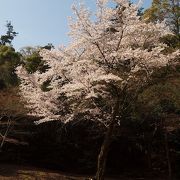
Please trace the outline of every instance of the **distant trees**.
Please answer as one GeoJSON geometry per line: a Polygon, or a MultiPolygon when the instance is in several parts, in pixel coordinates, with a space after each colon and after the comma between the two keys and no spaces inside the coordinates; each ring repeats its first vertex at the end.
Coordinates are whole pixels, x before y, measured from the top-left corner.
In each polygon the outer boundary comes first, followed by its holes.
{"type": "Polygon", "coordinates": [[[170,46],[180,48],[180,1],[178,0],[153,0],[152,5],[149,9],[145,10],[143,17],[148,22],[160,22],[165,21],[168,26],[174,34],[175,35],[169,35],[163,38],[163,42],[164,42],[170,46]]]}
{"type": "Polygon", "coordinates": [[[71,29],[70,34],[73,40],[68,47],[57,50],[42,50],[41,53],[45,62],[50,67],[44,72],[37,72],[30,74],[21,66],[17,70],[18,75],[21,79],[21,91],[31,115],[41,117],[40,123],[52,120],[60,120],[66,123],[75,119],[86,119],[94,121],[107,129],[98,159],[98,164],[96,176],[96,180],[103,180],[104,176],[107,157],[115,126],[120,125],[124,118],[126,112],[130,106],[130,104],[136,100],[143,87],[147,85],[151,80],[153,71],[174,63],[177,59],[179,55],[179,51],[167,55],[163,53],[166,46],[159,41],[162,37],[171,33],[163,23],[156,22],[156,23],[149,22],[147,23],[137,16],[138,12],[138,6],[130,4],[128,0],[115,0],[118,8],[114,9],[108,8],[106,0],[101,0],[97,2],[96,21],[92,21],[89,11],[83,6],[78,7],[73,6],[75,17],[70,24],[71,29]],[[41,87],[46,82],[49,89],[45,91],[41,87]],[[113,17],[116,21],[111,21],[113,17]]]}
{"type": "Polygon", "coordinates": [[[6,25],[7,29],[7,31],[5,35],[1,35],[0,38],[0,89],[13,86],[18,85],[18,80],[17,76],[15,72],[16,67],[21,64],[25,64],[24,65],[29,73],[32,73],[38,70],[41,71],[45,71],[46,67],[47,68],[44,64],[40,55],[39,52],[42,48],[49,49],[49,50],[55,47],[50,43],[43,47],[26,47],[21,49],[20,52],[16,52],[14,48],[12,46],[12,42],[17,35],[18,33],[14,31],[13,25],[12,25],[10,21],[8,21],[6,25]]]}
{"type": "Polygon", "coordinates": [[[7,29],[7,31],[5,35],[1,35],[0,38],[0,89],[4,89],[3,88],[12,86],[17,85],[18,81],[15,71],[15,68],[20,64],[20,60],[21,56],[20,53],[16,52],[14,48],[12,46],[12,42],[14,38],[18,33],[14,31],[13,25],[12,25],[10,21],[8,21],[6,25],[7,29]]]}
{"type": "Polygon", "coordinates": [[[5,35],[1,35],[0,40],[0,45],[13,45],[11,44],[14,38],[15,37],[16,37],[18,33],[14,31],[13,25],[12,25],[10,21],[7,21],[6,28],[7,26],[7,31],[5,35]]]}
{"type": "Polygon", "coordinates": [[[4,89],[3,88],[12,86],[17,85],[18,81],[17,76],[15,72],[15,68],[20,64],[20,60],[21,56],[20,53],[16,52],[14,48],[10,46],[2,45],[0,45],[0,89],[4,89]]]}
{"type": "Polygon", "coordinates": [[[179,35],[180,31],[180,1],[178,0],[153,0],[152,5],[149,9],[145,10],[144,17],[147,21],[156,22],[158,21],[161,22],[165,20],[167,24],[176,35],[179,35]]]}
{"type": "Polygon", "coordinates": [[[47,67],[44,63],[44,61],[42,61],[42,57],[41,57],[39,52],[42,51],[40,50],[46,48],[50,50],[53,47],[49,45],[48,45],[44,47],[25,47],[20,50],[20,52],[22,56],[22,63],[28,72],[29,73],[33,73],[37,71],[43,72],[45,71],[47,67]]]}

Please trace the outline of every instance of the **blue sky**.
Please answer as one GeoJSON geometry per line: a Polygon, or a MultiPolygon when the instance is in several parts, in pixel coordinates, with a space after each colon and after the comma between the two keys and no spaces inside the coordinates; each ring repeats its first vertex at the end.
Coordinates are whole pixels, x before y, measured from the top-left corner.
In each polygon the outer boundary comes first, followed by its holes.
{"type": "MultiPolygon", "coordinates": [[[[67,17],[72,15],[71,6],[75,0],[0,0],[1,7],[0,14],[0,36],[6,32],[5,25],[7,20],[11,21],[14,27],[15,31],[19,33],[17,37],[14,39],[13,44],[16,49],[19,49],[23,47],[28,46],[46,45],[47,43],[51,43],[56,46],[68,43],[68,24],[67,17]]],[[[96,8],[94,5],[95,0],[85,0],[86,4],[92,9],[96,8]]],[[[144,0],[144,4],[143,7],[148,8],[151,4],[152,0],[144,0]]],[[[134,3],[138,0],[133,0],[134,3]]]]}

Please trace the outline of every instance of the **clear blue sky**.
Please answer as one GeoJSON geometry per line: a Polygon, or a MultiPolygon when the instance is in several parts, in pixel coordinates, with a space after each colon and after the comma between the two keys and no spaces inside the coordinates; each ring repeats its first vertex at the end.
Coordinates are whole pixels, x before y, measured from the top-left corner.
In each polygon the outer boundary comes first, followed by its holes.
{"type": "MultiPolygon", "coordinates": [[[[67,44],[68,40],[69,40],[67,35],[68,31],[68,24],[67,17],[72,15],[71,6],[75,0],[0,0],[1,9],[0,10],[0,35],[4,34],[5,30],[4,26],[5,26],[7,20],[12,22],[13,25],[16,32],[19,32],[19,35],[14,39],[13,44],[16,49],[20,49],[21,47],[28,46],[46,45],[47,43],[51,43],[56,46],[64,44],[67,44]]],[[[91,9],[95,8],[94,4],[95,0],[84,0],[91,9]]],[[[148,8],[151,4],[152,0],[144,0],[144,4],[143,7],[148,8]]],[[[133,0],[134,3],[138,0],[133,0]]]]}

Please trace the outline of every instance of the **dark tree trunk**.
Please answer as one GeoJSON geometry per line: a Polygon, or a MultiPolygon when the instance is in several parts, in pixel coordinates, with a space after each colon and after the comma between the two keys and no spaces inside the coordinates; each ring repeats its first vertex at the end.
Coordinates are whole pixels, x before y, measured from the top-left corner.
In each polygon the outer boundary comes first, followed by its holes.
{"type": "Polygon", "coordinates": [[[149,170],[152,170],[152,166],[151,153],[152,152],[151,148],[151,144],[148,144],[147,147],[147,152],[148,166],[149,170]]]}
{"type": "Polygon", "coordinates": [[[172,178],[172,170],[170,156],[169,152],[168,137],[167,131],[165,129],[165,146],[166,156],[168,168],[168,174],[169,180],[173,179],[172,178]]]}
{"type": "Polygon", "coordinates": [[[144,141],[146,145],[146,153],[148,166],[149,170],[152,170],[152,156],[151,158],[152,154],[152,134],[151,136],[150,132],[148,132],[145,134],[145,138],[144,141]]]}
{"type": "Polygon", "coordinates": [[[116,118],[118,113],[119,107],[119,101],[117,101],[115,105],[114,111],[113,112],[111,121],[106,133],[103,144],[102,144],[100,152],[98,156],[97,170],[96,175],[96,180],[104,180],[105,171],[106,167],[106,163],[109,150],[112,140],[113,133],[114,127],[116,123],[116,118]]]}

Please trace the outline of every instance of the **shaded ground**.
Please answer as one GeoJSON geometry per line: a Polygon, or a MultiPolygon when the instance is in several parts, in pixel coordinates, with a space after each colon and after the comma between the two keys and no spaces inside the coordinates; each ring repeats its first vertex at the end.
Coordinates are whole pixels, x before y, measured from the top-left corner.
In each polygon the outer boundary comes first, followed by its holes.
{"type": "MultiPolygon", "coordinates": [[[[93,149],[98,149],[96,144],[94,143],[94,139],[88,139],[89,135],[87,131],[83,133],[84,125],[79,127],[71,128],[69,129],[70,134],[62,133],[64,136],[60,137],[59,131],[60,124],[51,123],[38,126],[34,125],[29,117],[24,118],[14,120],[11,127],[2,150],[0,153],[0,180],[72,180],[88,180],[88,176],[77,176],[72,173],[83,173],[85,174],[95,172],[95,169],[91,171],[97,156],[97,152],[93,149]],[[28,165],[26,167],[17,165],[18,164],[24,164],[28,165]],[[70,172],[73,174],[65,173],[63,172],[70,172]],[[15,165],[10,163],[18,163],[15,165]],[[43,168],[36,168],[37,166],[43,168]],[[78,134],[77,131],[82,133],[78,134]]],[[[124,145],[127,141],[122,138],[119,145],[111,146],[116,150],[111,152],[111,161],[109,164],[110,168],[108,174],[118,174],[118,176],[113,176],[113,178],[107,178],[104,180],[167,180],[166,171],[159,173],[159,171],[155,172],[146,172],[143,166],[143,161],[136,161],[141,158],[135,150],[134,154],[126,154],[127,149],[124,145]],[[125,166],[127,168],[120,169],[125,166]],[[127,156],[132,155],[134,156],[127,156]],[[163,178],[156,178],[161,177],[163,178]]],[[[4,132],[6,129],[6,117],[0,121],[0,132],[4,132]]],[[[172,180],[180,180],[178,178],[172,180]]],[[[0,136],[0,143],[2,139],[0,136]]]]}
{"type": "Polygon", "coordinates": [[[84,177],[68,175],[64,175],[63,173],[59,172],[55,172],[48,170],[36,168],[30,167],[25,167],[21,166],[4,164],[0,164],[0,180],[85,180],[86,178],[84,177]]]}
{"type": "MultiPolygon", "coordinates": [[[[69,174],[65,174],[62,172],[57,171],[53,171],[45,169],[38,168],[25,166],[14,165],[6,164],[0,164],[0,180],[90,180],[88,176],[81,176],[69,174]]],[[[148,178],[148,179],[141,177],[143,178],[130,178],[119,176],[117,177],[109,178],[111,177],[104,179],[107,180],[165,180],[165,178],[159,179],[161,178],[148,178]]]]}

